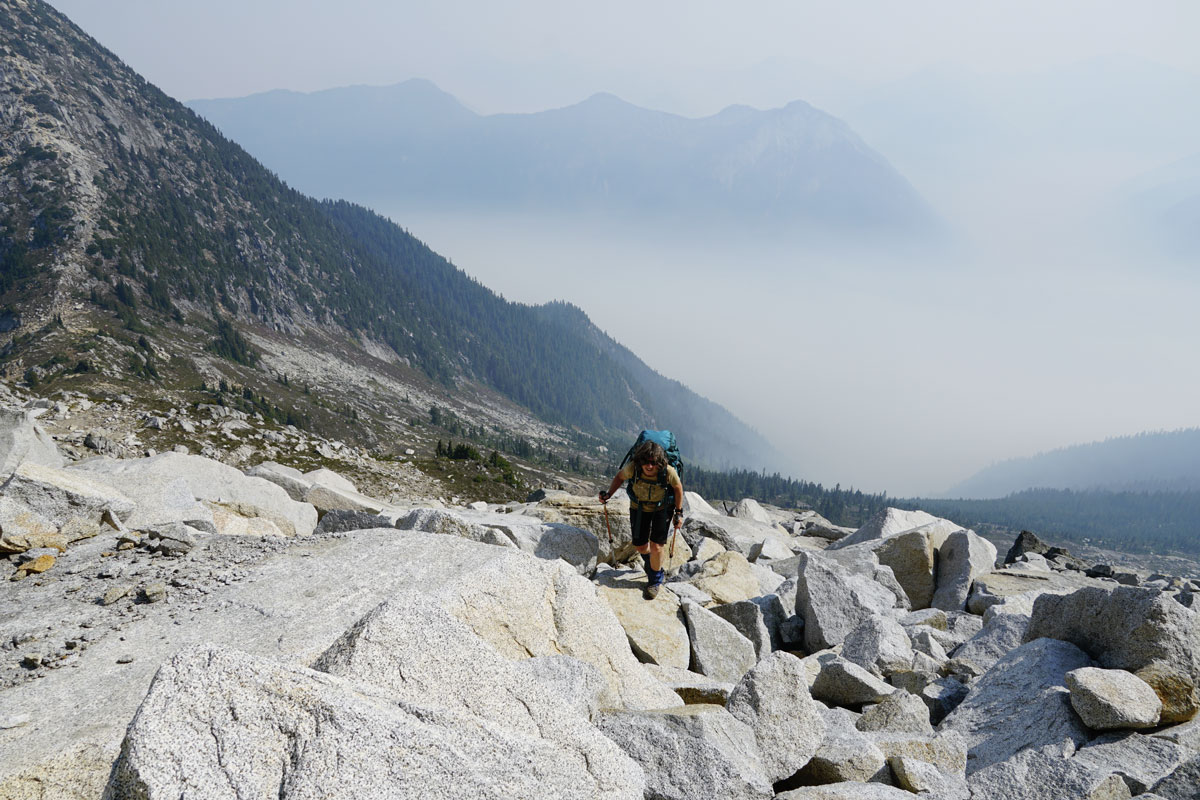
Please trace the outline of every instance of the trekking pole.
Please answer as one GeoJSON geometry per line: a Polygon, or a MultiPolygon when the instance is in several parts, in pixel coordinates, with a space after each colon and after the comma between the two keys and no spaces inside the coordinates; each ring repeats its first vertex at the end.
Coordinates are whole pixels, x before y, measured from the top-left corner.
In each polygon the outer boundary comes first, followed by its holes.
{"type": "Polygon", "coordinates": [[[674,552],[675,542],[678,532],[680,526],[673,526],[673,531],[670,545],[669,554],[668,558],[673,558],[674,552]]]}
{"type": "Polygon", "coordinates": [[[610,544],[610,551],[613,550],[613,541],[607,508],[607,502],[605,499],[602,503],[608,536],[610,544]]]}

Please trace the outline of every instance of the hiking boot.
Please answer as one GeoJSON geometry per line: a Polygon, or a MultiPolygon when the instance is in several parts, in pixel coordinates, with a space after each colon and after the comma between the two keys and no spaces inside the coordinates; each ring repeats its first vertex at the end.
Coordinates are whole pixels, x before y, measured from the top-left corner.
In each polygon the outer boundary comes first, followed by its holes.
{"type": "Polygon", "coordinates": [[[643,594],[646,599],[653,599],[658,595],[665,578],[665,572],[661,568],[659,571],[651,570],[647,573],[648,577],[648,582],[643,594]]]}

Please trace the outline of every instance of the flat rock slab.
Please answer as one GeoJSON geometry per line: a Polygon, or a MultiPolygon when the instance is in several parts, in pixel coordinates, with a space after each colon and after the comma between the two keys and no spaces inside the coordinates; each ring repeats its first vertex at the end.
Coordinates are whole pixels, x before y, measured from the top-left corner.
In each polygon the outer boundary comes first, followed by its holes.
{"type": "Polygon", "coordinates": [[[1002,602],[1010,597],[1027,593],[1040,594],[1069,594],[1081,588],[1103,586],[1101,582],[1086,577],[1078,573],[1055,573],[1031,572],[1009,569],[1003,569],[980,575],[973,582],[971,593],[967,601],[967,610],[976,615],[982,615],[989,606],[1002,602]]]}
{"type": "Polygon", "coordinates": [[[1064,681],[1067,671],[1093,665],[1085,652],[1069,643],[1051,639],[1038,639],[1011,652],[974,683],[964,701],[942,721],[938,730],[956,732],[963,736],[968,746],[967,774],[1007,760],[1021,749],[1054,747],[1065,757],[1089,740],[1090,734],[1071,707],[1064,681]]]}
{"type": "Polygon", "coordinates": [[[636,800],[643,792],[641,771],[602,736],[593,731],[587,753],[569,754],[573,748],[540,736],[537,729],[538,710],[531,710],[533,729],[514,714],[510,725],[494,723],[503,702],[476,698],[472,704],[452,709],[394,697],[397,685],[378,691],[361,683],[233,651],[204,646],[184,650],[160,670],[129,729],[110,783],[111,797],[153,800],[196,795],[215,800],[270,796],[287,800],[327,795],[331,786],[350,787],[362,797],[412,797],[424,795],[431,786],[453,787],[457,796],[500,799],[554,797],[593,798],[613,796],[636,800]]]}
{"type": "Polygon", "coordinates": [[[646,579],[643,573],[632,571],[610,571],[597,575],[598,593],[616,616],[627,635],[634,653],[644,662],[687,670],[691,656],[690,641],[679,599],[670,591],[661,591],[653,600],[647,600],[643,595],[646,579]]]}
{"type": "Polygon", "coordinates": [[[598,666],[605,677],[605,705],[654,708],[683,704],[676,694],[647,676],[630,651],[623,631],[588,581],[561,564],[539,560],[518,552],[441,536],[385,529],[355,532],[336,539],[299,541],[247,568],[246,579],[216,591],[190,608],[159,602],[142,607],[143,618],[130,621],[120,634],[99,640],[78,656],[79,669],[62,669],[3,692],[3,707],[35,712],[30,723],[0,736],[0,795],[29,779],[40,780],[66,798],[99,798],[125,729],[141,701],[157,668],[183,647],[211,643],[274,659],[308,665],[365,614],[388,597],[415,589],[432,598],[508,658],[567,654],[598,666]],[[119,664],[130,652],[138,655],[132,662],[119,664]]]}

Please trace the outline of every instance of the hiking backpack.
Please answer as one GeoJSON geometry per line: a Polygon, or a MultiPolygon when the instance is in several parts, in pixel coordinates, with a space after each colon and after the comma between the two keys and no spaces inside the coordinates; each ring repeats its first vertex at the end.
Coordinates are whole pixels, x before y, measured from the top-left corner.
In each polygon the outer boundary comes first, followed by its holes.
{"type": "MultiPolygon", "coordinates": [[[[632,460],[634,454],[639,446],[648,441],[656,443],[664,450],[667,462],[682,479],[683,464],[674,434],[668,430],[642,430],[634,444],[629,450],[617,470],[622,468],[632,460]]],[[[669,486],[665,469],[660,471],[657,480],[660,485],[667,486],[668,491],[664,497],[664,504],[668,497],[673,497],[673,488],[669,486]]],[[[626,489],[630,497],[634,496],[632,484],[638,477],[637,473],[627,484],[626,489]]]]}

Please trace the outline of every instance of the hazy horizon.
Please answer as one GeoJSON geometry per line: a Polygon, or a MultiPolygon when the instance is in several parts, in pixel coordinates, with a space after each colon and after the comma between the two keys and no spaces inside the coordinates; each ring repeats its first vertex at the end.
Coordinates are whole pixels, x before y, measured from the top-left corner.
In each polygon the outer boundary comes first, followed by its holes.
{"type": "Polygon", "coordinates": [[[733,103],[772,108],[802,99],[840,117],[906,176],[957,234],[954,248],[897,254],[864,246],[834,250],[734,234],[715,242],[702,231],[653,232],[543,216],[428,213],[349,196],[384,213],[502,296],[522,302],[570,301],[655,369],[721,404],[779,444],[799,478],[899,495],[935,494],[994,462],[1115,436],[1196,426],[1197,380],[1188,374],[1200,282],[1142,234],[1122,204],[1136,179],[1200,152],[1200,113],[1175,101],[1200,83],[1200,7],[1181,2],[1117,3],[987,3],[968,9],[943,3],[758,4],[743,13],[715,4],[674,4],[638,12],[631,3],[584,11],[538,1],[500,9],[465,1],[432,8],[358,1],[336,10],[277,1],[176,8],[141,0],[108,4],[55,0],[54,5],[155,84],[179,99],[240,96],[273,89],[311,91],[353,84],[382,85],[427,78],[480,113],[527,112],[573,104],[597,92],[611,92],[631,103],[687,116],[705,116],[733,103]],[[665,325],[631,303],[629,286],[646,273],[668,278],[675,298],[665,325]]]}

